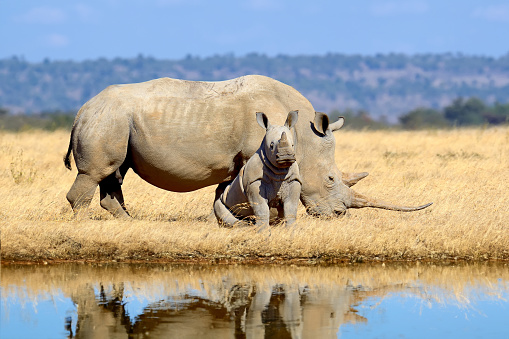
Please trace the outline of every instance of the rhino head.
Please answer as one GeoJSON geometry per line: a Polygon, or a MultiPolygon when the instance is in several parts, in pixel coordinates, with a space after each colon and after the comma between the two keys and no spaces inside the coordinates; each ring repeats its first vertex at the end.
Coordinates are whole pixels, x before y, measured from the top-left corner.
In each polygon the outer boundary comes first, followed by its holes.
{"type": "Polygon", "coordinates": [[[299,132],[301,136],[300,140],[306,140],[306,144],[300,143],[298,153],[300,157],[298,160],[302,183],[301,200],[310,215],[329,217],[345,214],[348,208],[357,208],[370,207],[400,211],[415,211],[428,207],[431,203],[425,205],[414,207],[400,206],[374,199],[355,192],[350,187],[369,174],[367,173],[344,174],[338,169],[335,160],[335,140],[333,132],[339,130],[344,125],[344,118],[340,117],[338,121],[330,123],[327,114],[316,112],[314,120],[306,126],[301,125],[299,132]],[[304,138],[302,134],[308,134],[304,138]]]}
{"type": "Polygon", "coordinates": [[[266,130],[266,132],[262,146],[265,155],[272,165],[278,168],[288,168],[296,161],[295,146],[293,132],[291,131],[295,125],[298,119],[298,111],[291,111],[288,115],[284,126],[279,126],[271,125],[265,113],[259,112],[256,113],[257,121],[260,126],[266,130]]]}

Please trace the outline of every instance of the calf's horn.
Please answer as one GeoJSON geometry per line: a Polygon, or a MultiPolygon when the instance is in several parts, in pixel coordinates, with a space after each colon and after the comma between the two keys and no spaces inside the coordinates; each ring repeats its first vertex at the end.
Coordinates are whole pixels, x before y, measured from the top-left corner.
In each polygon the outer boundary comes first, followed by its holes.
{"type": "Polygon", "coordinates": [[[409,212],[423,209],[433,204],[434,203],[429,203],[424,205],[413,207],[403,206],[399,206],[389,203],[371,198],[368,197],[356,192],[353,190],[351,190],[352,194],[352,198],[350,208],[360,208],[369,207],[385,209],[389,210],[409,212]]]}
{"type": "Polygon", "coordinates": [[[289,145],[288,140],[286,134],[286,132],[283,132],[281,136],[280,143],[279,141],[280,147],[288,147],[289,145]]]}

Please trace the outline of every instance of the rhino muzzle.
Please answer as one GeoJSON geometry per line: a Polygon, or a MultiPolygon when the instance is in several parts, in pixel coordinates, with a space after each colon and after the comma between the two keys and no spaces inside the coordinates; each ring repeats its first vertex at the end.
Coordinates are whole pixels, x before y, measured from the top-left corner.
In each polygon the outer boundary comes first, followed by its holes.
{"type": "Polygon", "coordinates": [[[289,142],[285,132],[283,132],[280,139],[276,155],[276,160],[277,164],[283,167],[291,166],[296,160],[295,156],[295,152],[292,146],[289,142]]]}
{"type": "Polygon", "coordinates": [[[296,161],[295,154],[292,150],[292,152],[279,151],[276,155],[276,162],[278,166],[283,167],[288,167],[290,166],[296,161]]]}

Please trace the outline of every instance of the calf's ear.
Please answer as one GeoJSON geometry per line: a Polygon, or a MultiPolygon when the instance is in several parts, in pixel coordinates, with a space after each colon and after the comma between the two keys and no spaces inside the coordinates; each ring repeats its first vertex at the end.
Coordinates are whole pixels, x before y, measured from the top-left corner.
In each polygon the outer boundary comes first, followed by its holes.
{"type": "Polygon", "coordinates": [[[288,129],[292,129],[294,127],[298,120],[298,110],[296,110],[289,112],[289,113],[286,120],[285,125],[288,129]]]}
{"type": "Polygon", "coordinates": [[[263,128],[267,130],[270,126],[270,124],[267,116],[262,112],[257,112],[256,114],[256,118],[259,125],[263,128]]]}

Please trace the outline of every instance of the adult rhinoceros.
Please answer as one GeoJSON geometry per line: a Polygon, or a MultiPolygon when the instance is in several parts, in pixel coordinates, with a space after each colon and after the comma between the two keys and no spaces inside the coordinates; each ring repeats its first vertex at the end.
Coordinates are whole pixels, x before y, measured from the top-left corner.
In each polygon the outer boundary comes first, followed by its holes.
{"type": "Polygon", "coordinates": [[[350,174],[341,173],[335,164],[335,139],[332,133],[343,125],[343,118],[331,124],[326,114],[315,112],[310,102],[295,89],[271,78],[255,75],[250,75],[222,82],[198,82],[163,78],[141,83],[110,86],[88,101],[79,111],[73,125],[68,152],[63,161],[70,170],[70,154],[73,150],[78,173],[76,180],[68,193],[67,198],[75,212],[88,207],[97,186],[100,186],[100,205],[117,217],[127,217],[121,187],[126,172],[130,167],[144,180],[162,189],[179,192],[186,192],[217,184],[216,200],[228,182],[235,178],[242,166],[257,150],[265,132],[256,125],[255,112],[264,112],[273,123],[282,125],[290,111],[299,110],[299,120],[295,127],[296,157],[300,169],[302,184],[301,200],[309,214],[325,216],[342,215],[349,208],[373,207],[401,211],[413,211],[425,208],[431,204],[414,207],[398,206],[368,198],[349,188],[368,173],[350,174]]]}

